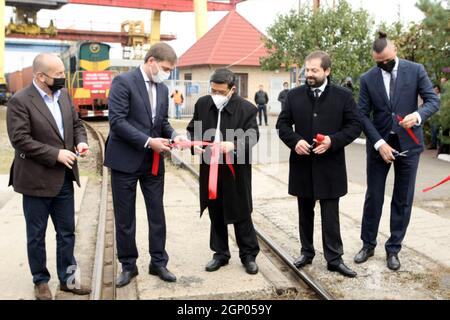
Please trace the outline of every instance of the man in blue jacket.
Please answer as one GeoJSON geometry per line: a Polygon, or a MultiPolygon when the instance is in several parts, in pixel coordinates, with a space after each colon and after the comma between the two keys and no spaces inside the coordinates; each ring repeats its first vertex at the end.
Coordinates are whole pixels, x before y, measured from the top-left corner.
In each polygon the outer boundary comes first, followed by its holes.
{"type": "Polygon", "coordinates": [[[439,109],[439,99],[434,92],[431,83],[423,66],[397,57],[397,52],[394,43],[390,41],[385,33],[379,32],[379,38],[373,42],[373,57],[377,65],[364,74],[361,78],[359,105],[364,132],[367,138],[367,188],[363,213],[361,236],[363,247],[353,260],[357,263],[362,263],[373,256],[384,199],[386,178],[392,163],[395,171],[395,181],[391,204],[390,227],[391,234],[385,245],[388,269],[397,270],[401,267],[398,255],[410,220],[416,176],[420,155],[424,148],[422,125],[429,117],[439,109]],[[418,95],[423,99],[423,106],[418,109],[418,95]]]}
{"type": "Polygon", "coordinates": [[[136,69],[120,75],[114,78],[109,98],[109,110],[110,132],[107,143],[105,159],[105,166],[111,168],[111,178],[116,230],[116,238],[118,258],[122,266],[122,271],[116,282],[117,288],[127,285],[138,273],[136,262],[138,255],[135,238],[136,228],[136,213],[135,207],[137,182],[139,181],[146,205],[149,227],[149,248],[151,259],[149,270],[150,274],[159,276],[162,280],[172,282],[176,281],[176,277],[166,268],[168,261],[168,255],[165,249],[166,233],[166,227],[163,203],[164,179],[164,157],[160,155],[156,174],[152,171],[155,154],[170,150],[169,139],[173,137],[176,143],[184,138],[178,136],[168,121],[168,87],[162,82],[170,77],[170,73],[175,67],[177,56],[173,49],[165,43],[157,43],[150,48],[142,65],[136,69]]]}

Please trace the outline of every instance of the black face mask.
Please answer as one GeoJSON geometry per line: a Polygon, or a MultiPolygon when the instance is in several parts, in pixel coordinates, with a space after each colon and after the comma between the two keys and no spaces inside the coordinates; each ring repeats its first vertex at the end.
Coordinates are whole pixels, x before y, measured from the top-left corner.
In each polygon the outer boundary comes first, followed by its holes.
{"type": "Polygon", "coordinates": [[[64,88],[65,84],[65,78],[55,78],[49,77],[49,76],[45,74],[47,77],[53,79],[53,84],[51,85],[47,84],[45,81],[45,83],[52,93],[54,93],[59,90],[63,88],[64,88]]]}
{"type": "Polygon", "coordinates": [[[377,66],[387,72],[391,73],[395,66],[395,59],[392,59],[386,63],[380,62],[377,63],[377,66]]]}

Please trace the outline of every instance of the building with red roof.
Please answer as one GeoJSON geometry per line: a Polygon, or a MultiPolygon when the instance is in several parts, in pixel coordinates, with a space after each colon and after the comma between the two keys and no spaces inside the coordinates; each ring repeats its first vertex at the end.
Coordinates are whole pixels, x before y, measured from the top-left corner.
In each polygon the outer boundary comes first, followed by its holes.
{"type": "Polygon", "coordinates": [[[281,111],[281,106],[277,99],[279,93],[282,89],[284,81],[290,82],[290,73],[284,70],[268,71],[262,71],[260,65],[260,58],[268,54],[264,45],[264,35],[255,27],[237,12],[232,10],[180,57],[177,66],[179,70],[180,80],[193,81],[193,85],[197,84],[201,90],[187,91],[185,96],[194,102],[198,96],[204,95],[211,75],[216,68],[226,67],[233,71],[238,77],[238,93],[243,97],[253,102],[254,95],[261,84],[269,95],[269,111],[274,113],[281,111]]]}

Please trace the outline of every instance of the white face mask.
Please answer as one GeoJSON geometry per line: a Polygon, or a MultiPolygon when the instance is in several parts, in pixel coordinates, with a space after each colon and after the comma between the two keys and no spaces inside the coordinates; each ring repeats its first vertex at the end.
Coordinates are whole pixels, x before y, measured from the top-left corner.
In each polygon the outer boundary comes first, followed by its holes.
{"type": "Polygon", "coordinates": [[[211,98],[212,98],[214,103],[218,110],[220,110],[224,108],[227,104],[228,103],[230,98],[233,93],[232,89],[230,92],[230,93],[225,96],[217,94],[211,94],[211,98]]]}
{"type": "Polygon", "coordinates": [[[227,98],[229,97],[217,94],[213,94],[215,95],[211,95],[212,99],[213,99],[214,103],[219,110],[223,108],[227,104],[229,99],[227,98]]]}
{"type": "Polygon", "coordinates": [[[158,69],[158,73],[155,75],[152,74],[152,78],[153,82],[157,83],[161,83],[165,81],[170,77],[170,73],[168,72],[164,72],[159,66],[157,62],[156,64],[158,69]]]}

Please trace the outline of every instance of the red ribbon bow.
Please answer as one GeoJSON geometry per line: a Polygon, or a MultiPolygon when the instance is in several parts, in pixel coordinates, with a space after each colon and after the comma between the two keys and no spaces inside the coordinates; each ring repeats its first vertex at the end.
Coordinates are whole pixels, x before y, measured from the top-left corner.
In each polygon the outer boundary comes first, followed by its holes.
{"type": "MultiPolygon", "coordinates": [[[[168,146],[172,148],[177,147],[188,148],[196,146],[211,146],[211,152],[212,152],[210,164],[209,177],[208,185],[209,197],[210,200],[214,200],[217,199],[218,168],[219,163],[220,151],[220,143],[215,143],[199,141],[182,141],[177,143],[173,143],[168,146]]],[[[153,151],[152,175],[155,176],[158,174],[159,170],[160,153],[153,151]]],[[[235,172],[229,153],[225,153],[225,160],[234,178],[235,178],[235,172]]]]}

